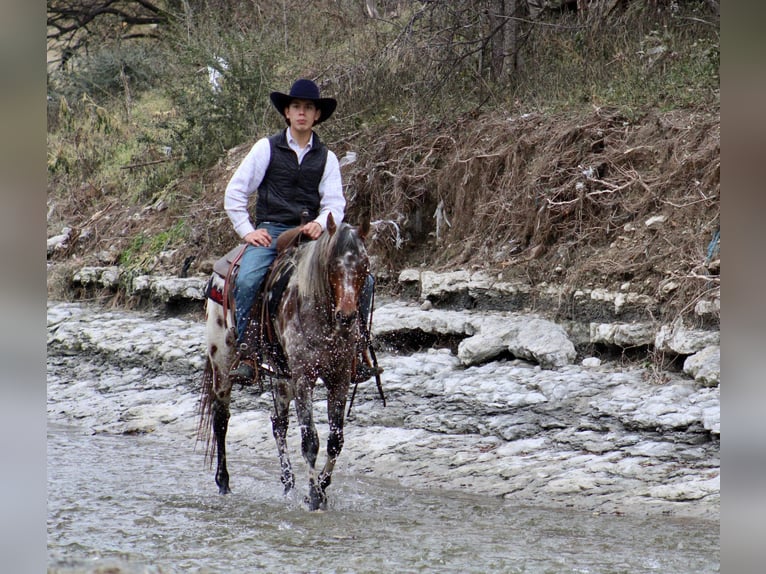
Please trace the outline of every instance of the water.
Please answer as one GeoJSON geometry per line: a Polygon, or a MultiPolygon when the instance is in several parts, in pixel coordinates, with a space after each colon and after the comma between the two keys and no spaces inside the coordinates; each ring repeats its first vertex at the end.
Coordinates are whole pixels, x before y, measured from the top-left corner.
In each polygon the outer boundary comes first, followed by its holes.
{"type": "Polygon", "coordinates": [[[327,512],[309,513],[304,509],[305,469],[294,443],[291,452],[298,482],[296,492],[283,497],[276,455],[264,456],[268,448],[256,452],[243,437],[261,433],[254,443],[268,444],[265,406],[241,396],[233,410],[229,458],[233,494],[221,497],[195,440],[197,388],[193,377],[169,373],[166,369],[116,364],[97,357],[49,356],[47,452],[48,484],[48,572],[52,574],[215,573],[267,572],[294,573],[462,572],[639,574],[644,573],[703,574],[721,571],[718,522],[679,518],[600,515],[559,509],[520,507],[499,498],[438,490],[413,490],[376,474],[352,474],[341,458],[332,481],[327,512]]]}
{"type": "Polygon", "coordinates": [[[597,516],[552,509],[514,507],[498,499],[443,492],[417,492],[378,478],[337,475],[327,512],[305,512],[299,494],[283,497],[274,460],[231,460],[231,466],[247,472],[236,477],[236,490],[229,496],[218,495],[210,472],[203,469],[192,446],[153,435],[117,436],[90,433],[79,427],[50,424],[48,431],[48,537],[50,572],[96,572],[98,566],[112,565],[126,572],[375,572],[644,573],[718,572],[717,529],[702,521],[597,516]]]}

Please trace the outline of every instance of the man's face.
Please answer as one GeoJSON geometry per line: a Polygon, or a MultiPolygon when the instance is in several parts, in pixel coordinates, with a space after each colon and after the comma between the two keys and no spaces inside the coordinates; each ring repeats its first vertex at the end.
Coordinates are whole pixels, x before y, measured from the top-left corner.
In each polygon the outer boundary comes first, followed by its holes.
{"type": "Polygon", "coordinates": [[[320,110],[316,107],[315,103],[309,100],[293,99],[285,110],[285,116],[289,121],[292,128],[297,131],[310,130],[313,126],[320,116],[320,110]]]}

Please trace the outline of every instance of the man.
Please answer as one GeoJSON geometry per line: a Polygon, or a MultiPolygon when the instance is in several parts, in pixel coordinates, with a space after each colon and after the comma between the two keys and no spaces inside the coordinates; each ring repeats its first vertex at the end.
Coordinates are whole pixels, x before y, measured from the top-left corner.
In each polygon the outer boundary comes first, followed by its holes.
{"type": "Polygon", "coordinates": [[[234,289],[235,307],[237,318],[237,345],[240,350],[240,357],[231,373],[235,382],[249,382],[253,380],[259,352],[256,320],[247,325],[251,309],[266,274],[276,255],[276,240],[282,232],[300,225],[302,234],[311,239],[317,239],[326,226],[327,216],[331,211],[337,224],[343,220],[345,207],[339,164],[336,155],[325,147],[313,130],[314,126],[328,119],[336,109],[336,99],[320,97],[319,88],[311,80],[299,79],[292,86],[289,95],[274,91],[269,95],[272,103],[285,119],[288,128],[269,137],[258,140],[244,159],[230,180],[225,193],[224,208],[237,233],[248,246],[239,261],[240,267],[234,289]],[[257,191],[254,225],[248,211],[249,197],[257,191]]]}
{"type": "Polygon", "coordinates": [[[237,233],[247,245],[239,262],[240,266],[234,289],[235,307],[237,319],[237,346],[241,353],[230,374],[234,382],[249,383],[254,379],[260,354],[257,319],[249,322],[251,309],[266,274],[276,255],[276,241],[282,232],[300,225],[302,234],[310,239],[317,239],[325,229],[329,212],[338,225],[343,219],[346,202],[343,193],[339,163],[335,154],[327,148],[313,131],[314,126],[330,118],[338,103],[332,98],[322,98],[316,83],[307,79],[299,79],[292,86],[289,93],[272,92],[269,99],[285,120],[288,128],[269,137],[258,140],[244,159],[230,180],[225,193],[224,208],[237,233]],[[248,200],[255,191],[257,195],[254,226],[248,211],[248,200]]]}

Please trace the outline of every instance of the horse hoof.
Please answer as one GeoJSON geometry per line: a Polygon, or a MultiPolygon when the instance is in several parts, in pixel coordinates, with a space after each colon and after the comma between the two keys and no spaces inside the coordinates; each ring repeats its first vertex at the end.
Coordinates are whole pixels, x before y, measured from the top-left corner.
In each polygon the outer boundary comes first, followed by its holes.
{"type": "Polygon", "coordinates": [[[312,501],[311,497],[305,495],[304,502],[308,508],[309,511],[314,512],[321,512],[326,511],[327,507],[326,501],[322,501],[320,502],[316,501],[312,501]]]}
{"type": "Polygon", "coordinates": [[[315,511],[326,510],[327,506],[327,498],[325,493],[320,489],[312,485],[309,489],[309,495],[303,499],[306,504],[307,504],[309,511],[315,511]]]}
{"type": "Polygon", "coordinates": [[[288,474],[281,477],[281,481],[284,486],[284,490],[283,494],[287,496],[293,488],[295,484],[294,478],[292,474],[288,474]]]}
{"type": "Polygon", "coordinates": [[[219,493],[223,495],[230,493],[231,491],[229,487],[229,479],[228,474],[223,474],[220,476],[216,476],[216,483],[219,488],[219,493]]]}

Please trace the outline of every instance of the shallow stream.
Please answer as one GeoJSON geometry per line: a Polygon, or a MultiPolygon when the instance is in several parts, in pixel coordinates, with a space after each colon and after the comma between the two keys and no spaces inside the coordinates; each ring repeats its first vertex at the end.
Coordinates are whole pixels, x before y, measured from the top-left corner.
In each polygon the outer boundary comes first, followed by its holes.
{"type": "MultiPolygon", "coordinates": [[[[327,512],[308,513],[303,506],[305,468],[296,450],[292,454],[299,485],[293,495],[283,497],[276,457],[262,456],[238,441],[228,454],[233,494],[221,497],[195,437],[196,383],[187,375],[80,355],[52,353],[48,358],[47,501],[48,572],[52,574],[215,573],[266,572],[293,573],[461,572],[646,574],[702,574],[720,571],[719,530],[717,521],[659,516],[650,517],[592,513],[563,509],[521,506],[500,498],[438,489],[419,490],[407,487],[377,472],[356,472],[341,464],[334,474],[327,512]]],[[[235,415],[238,422],[249,415],[242,410],[235,415]]],[[[248,427],[240,423],[232,435],[248,427]]]]}

